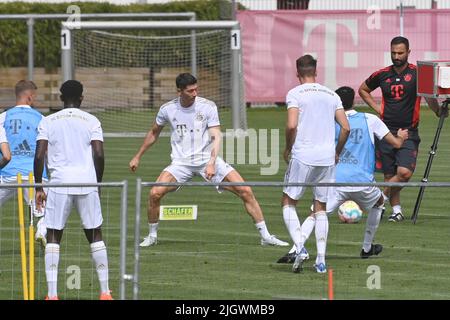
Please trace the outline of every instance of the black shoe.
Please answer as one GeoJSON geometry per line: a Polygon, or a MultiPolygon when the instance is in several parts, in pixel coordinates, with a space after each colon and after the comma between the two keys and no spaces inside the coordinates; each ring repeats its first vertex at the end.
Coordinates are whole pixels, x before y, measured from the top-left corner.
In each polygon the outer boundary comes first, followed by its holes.
{"type": "Polygon", "coordinates": [[[288,253],[285,255],[278,259],[277,263],[284,263],[289,264],[294,262],[295,261],[296,253],[295,251],[291,253],[288,253]]]}
{"type": "Polygon", "coordinates": [[[400,212],[398,213],[392,213],[389,217],[388,221],[393,222],[400,222],[404,220],[405,219],[404,215],[400,212]]]}
{"type": "Polygon", "coordinates": [[[380,244],[372,244],[370,249],[369,252],[365,252],[364,249],[362,249],[360,255],[362,259],[366,259],[373,255],[377,255],[382,252],[383,246],[380,244]]]}
{"type": "Polygon", "coordinates": [[[385,213],[386,208],[385,207],[384,205],[381,209],[382,210],[381,213],[380,218],[380,222],[382,220],[385,213]]]}

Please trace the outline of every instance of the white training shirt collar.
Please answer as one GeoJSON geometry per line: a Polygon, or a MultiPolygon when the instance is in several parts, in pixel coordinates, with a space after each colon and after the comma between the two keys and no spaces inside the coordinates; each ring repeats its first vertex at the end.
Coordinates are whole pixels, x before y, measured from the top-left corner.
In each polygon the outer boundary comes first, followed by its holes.
{"type": "Polygon", "coordinates": [[[15,107],[27,108],[31,108],[31,106],[29,105],[16,105],[15,107]]]}
{"type": "Polygon", "coordinates": [[[353,109],[352,109],[345,111],[345,112],[347,116],[353,115],[357,113],[357,111],[353,109]]]}

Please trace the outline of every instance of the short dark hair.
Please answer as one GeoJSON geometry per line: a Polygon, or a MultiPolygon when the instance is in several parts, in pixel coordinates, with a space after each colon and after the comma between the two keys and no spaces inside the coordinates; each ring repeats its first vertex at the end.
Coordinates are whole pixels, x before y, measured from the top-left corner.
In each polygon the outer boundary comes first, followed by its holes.
{"type": "Polygon", "coordinates": [[[311,55],[307,54],[306,54],[297,59],[296,62],[297,71],[298,75],[303,77],[306,76],[315,76],[317,64],[317,60],[312,57],[311,55]]]}
{"type": "Polygon", "coordinates": [[[36,85],[33,81],[27,80],[19,80],[15,86],[15,93],[16,97],[18,97],[22,95],[25,91],[30,90],[37,90],[37,86],[36,85]]]}
{"type": "Polygon", "coordinates": [[[336,93],[340,98],[342,102],[345,111],[346,110],[351,109],[353,106],[355,94],[355,91],[350,87],[346,86],[342,86],[335,91],[336,93]]]}
{"type": "Polygon", "coordinates": [[[393,45],[404,44],[406,48],[406,50],[409,50],[409,40],[406,38],[402,36],[396,36],[398,37],[394,37],[391,41],[391,46],[393,45]]]}
{"type": "Polygon", "coordinates": [[[79,99],[82,95],[83,91],[83,86],[79,81],[75,80],[68,80],[61,85],[60,90],[61,93],[64,101],[71,100],[75,100],[79,99]]]}
{"type": "Polygon", "coordinates": [[[176,87],[181,90],[185,89],[187,86],[192,85],[197,83],[197,79],[191,74],[189,73],[182,73],[178,75],[176,79],[176,87]]]}

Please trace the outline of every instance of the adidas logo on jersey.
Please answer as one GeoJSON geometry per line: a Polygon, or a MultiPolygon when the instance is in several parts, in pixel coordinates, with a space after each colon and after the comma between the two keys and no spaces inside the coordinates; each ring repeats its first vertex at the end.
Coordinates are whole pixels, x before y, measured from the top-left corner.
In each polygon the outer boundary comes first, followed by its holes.
{"type": "Polygon", "coordinates": [[[355,165],[359,163],[359,160],[353,156],[353,155],[348,149],[344,148],[339,157],[339,163],[346,164],[353,164],[355,165]]]}
{"type": "Polygon", "coordinates": [[[19,155],[23,156],[27,156],[34,157],[34,152],[31,148],[26,140],[22,140],[24,141],[18,145],[12,152],[12,155],[15,156],[19,155]]]}

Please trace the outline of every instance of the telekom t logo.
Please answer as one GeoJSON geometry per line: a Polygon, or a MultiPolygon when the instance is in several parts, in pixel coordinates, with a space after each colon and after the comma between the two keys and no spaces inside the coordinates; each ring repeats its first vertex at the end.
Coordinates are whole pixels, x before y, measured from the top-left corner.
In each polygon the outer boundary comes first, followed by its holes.
{"type": "Polygon", "coordinates": [[[400,100],[404,93],[404,86],[400,84],[401,85],[391,85],[391,93],[394,99],[399,100],[400,100]]]}
{"type": "MultiPolygon", "coordinates": [[[[305,21],[303,39],[303,48],[308,48],[308,42],[310,38],[310,35],[317,26],[325,25],[325,45],[324,50],[325,54],[324,63],[325,80],[324,83],[327,87],[334,88],[338,88],[336,76],[337,66],[337,61],[336,57],[337,53],[337,26],[340,25],[345,27],[351,34],[354,46],[357,46],[358,42],[358,28],[356,19],[329,19],[325,20],[317,19],[307,19],[305,21]]],[[[354,68],[358,66],[357,52],[344,52],[344,67],[350,67],[354,68]]]]}

